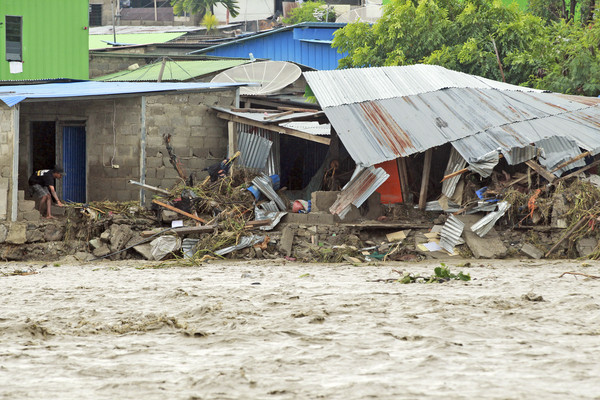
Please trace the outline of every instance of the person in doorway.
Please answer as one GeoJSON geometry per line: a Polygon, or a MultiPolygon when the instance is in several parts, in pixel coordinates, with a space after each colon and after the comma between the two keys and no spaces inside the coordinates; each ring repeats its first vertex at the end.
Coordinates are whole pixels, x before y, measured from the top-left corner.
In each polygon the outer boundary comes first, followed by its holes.
{"type": "Polygon", "coordinates": [[[52,198],[60,208],[63,206],[56,193],[55,188],[55,179],[61,179],[65,174],[63,169],[56,165],[53,169],[39,170],[34,172],[29,179],[28,183],[30,187],[30,190],[34,198],[39,201],[39,210],[41,215],[48,219],[56,218],[51,215],[52,198]]]}

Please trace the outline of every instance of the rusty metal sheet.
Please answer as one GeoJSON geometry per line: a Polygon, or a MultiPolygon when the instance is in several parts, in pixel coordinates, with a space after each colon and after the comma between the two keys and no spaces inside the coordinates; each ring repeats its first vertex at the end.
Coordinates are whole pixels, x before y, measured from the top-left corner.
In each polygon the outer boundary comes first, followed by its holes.
{"type": "Polygon", "coordinates": [[[351,181],[343,188],[338,197],[329,210],[333,214],[338,215],[342,220],[350,210],[352,204],[359,208],[375,190],[389,178],[389,174],[387,174],[383,168],[376,168],[371,166],[367,168],[357,167],[351,181]]]}
{"type": "Polygon", "coordinates": [[[450,70],[440,66],[419,64],[418,65],[347,69],[327,71],[313,71],[304,73],[307,82],[322,108],[362,102],[387,99],[421,94],[449,88],[471,88],[505,90],[540,93],[543,91],[495,81],[480,77],[450,70]]]}

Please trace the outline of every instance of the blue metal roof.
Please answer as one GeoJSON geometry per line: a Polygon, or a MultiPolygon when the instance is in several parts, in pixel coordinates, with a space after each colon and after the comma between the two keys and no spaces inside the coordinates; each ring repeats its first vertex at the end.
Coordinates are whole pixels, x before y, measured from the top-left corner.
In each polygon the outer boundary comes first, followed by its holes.
{"type": "Polygon", "coordinates": [[[207,91],[211,91],[246,86],[249,84],[237,83],[156,83],[134,82],[107,82],[83,81],[81,82],[56,83],[29,85],[0,86],[0,99],[6,104],[11,107],[27,99],[61,99],[75,97],[85,97],[108,96],[136,94],[182,91],[192,91],[196,92],[207,91]]]}
{"type": "Polygon", "coordinates": [[[346,53],[338,53],[336,48],[331,48],[331,42],[335,31],[345,26],[345,24],[337,23],[317,23],[311,22],[293,25],[248,36],[192,52],[187,54],[205,54],[224,57],[247,57],[251,52],[254,57],[279,61],[289,61],[301,64],[320,70],[331,70],[337,68],[339,60],[347,55],[346,53]]]}

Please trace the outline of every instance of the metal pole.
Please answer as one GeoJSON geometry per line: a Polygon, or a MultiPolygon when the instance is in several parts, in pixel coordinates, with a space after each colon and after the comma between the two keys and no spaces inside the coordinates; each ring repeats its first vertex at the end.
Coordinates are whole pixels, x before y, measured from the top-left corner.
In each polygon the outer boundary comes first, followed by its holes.
{"type": "Polygon", "coordinates": [[[113,35],[114,43],[116,43],[116,36],[115,21],[114,4],[113,0],[111,0],[111,9],[112,19],[113,35]]]}
{"type": "Polygon", "coordinates": [[[154,0],[154,11],[155,21],[159,20],[157,18],[157,0],[154,0]]]}

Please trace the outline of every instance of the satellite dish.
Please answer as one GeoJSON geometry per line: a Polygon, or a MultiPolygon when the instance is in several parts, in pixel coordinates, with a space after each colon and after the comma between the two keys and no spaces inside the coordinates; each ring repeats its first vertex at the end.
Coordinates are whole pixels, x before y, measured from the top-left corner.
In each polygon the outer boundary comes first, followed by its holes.
{"type": "Polygon", "coordinates": [[[353,9],[341,15],[336,19],[336,23],[351,23],[359,21],[369,23],[375,23],[382,17],[383,13],[383,7],[379,5],[373,4],[368,4],[365,6],[353,9]]]}
{"type": "Polygon", "coordinates": [[[264,62],[255,62],[234,67],[220,73],[213,78],[211,82],[218,83],[259,83],[259,86],[240,87],[240,95],[259,95],[273,93],[283,88],[296,81],[301,75],[301,69],[296,65],[288,62],[278,61],[266,61],[264,62]]]}

